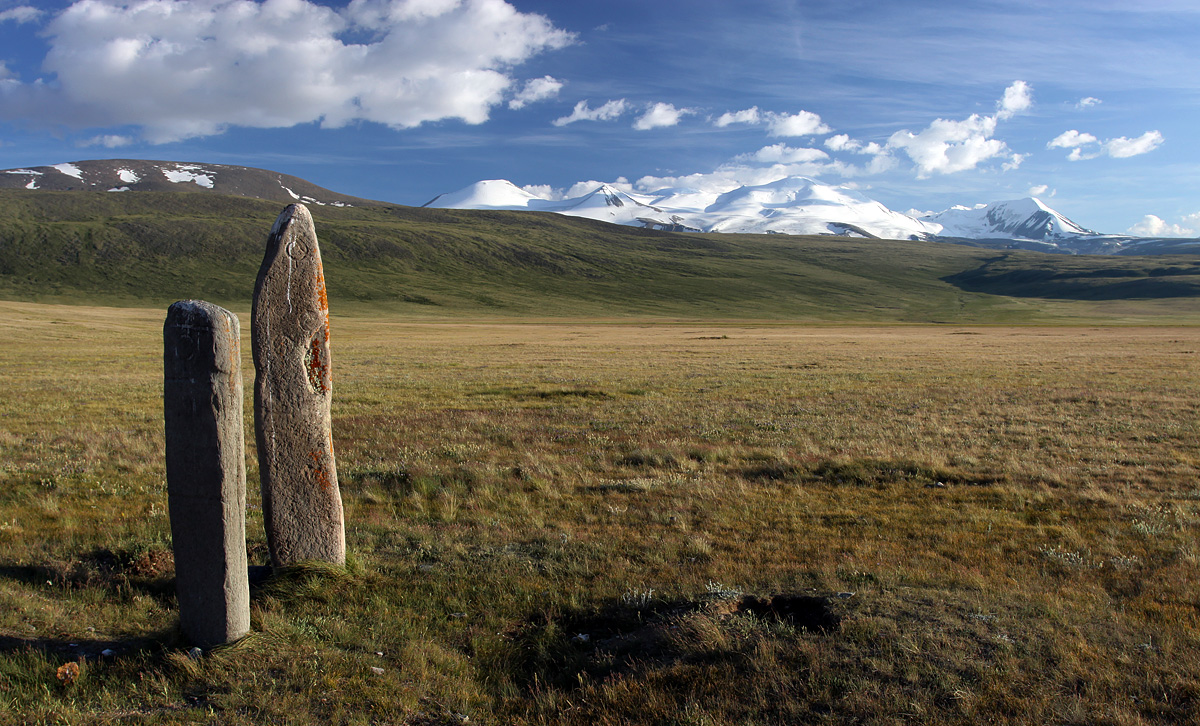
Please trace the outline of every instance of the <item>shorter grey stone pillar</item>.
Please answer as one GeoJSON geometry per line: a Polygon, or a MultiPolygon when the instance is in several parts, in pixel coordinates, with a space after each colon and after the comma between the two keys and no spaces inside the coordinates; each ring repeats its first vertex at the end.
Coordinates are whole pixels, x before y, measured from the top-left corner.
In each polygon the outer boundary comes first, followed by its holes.
{"type": "Polygon", "coordinates": [[[236,640],[249,631],[249,594],[245,532],[246,487],[242,405],[243,397],[239,321],[231,312],[203,301],[187,300],[170,305],[164,327],[164,408],[168,501],[176,571],[176,586],[182,632],[194,645],[206,648],[236,640]]]}

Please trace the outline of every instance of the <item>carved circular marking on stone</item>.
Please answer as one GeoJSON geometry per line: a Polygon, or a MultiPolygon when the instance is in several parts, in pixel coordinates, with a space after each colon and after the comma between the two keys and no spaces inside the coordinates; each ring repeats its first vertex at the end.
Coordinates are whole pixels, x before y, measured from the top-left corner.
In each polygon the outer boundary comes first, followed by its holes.
{"type": "Polygon", "coordinates": [[[304,244],[300,244],[293,238],[288,244],[286,248],[287,255],[293,260],[298,261],[305,259],[309,254],[309,246],[304,244]]]}
{"type": "Polygon", "coordinates": [[[186,361],[190,361],[194,359],[197,351],[197,344],[190,330],[179,336],[176,343],[176,354],[179,360],[186,361]]]}

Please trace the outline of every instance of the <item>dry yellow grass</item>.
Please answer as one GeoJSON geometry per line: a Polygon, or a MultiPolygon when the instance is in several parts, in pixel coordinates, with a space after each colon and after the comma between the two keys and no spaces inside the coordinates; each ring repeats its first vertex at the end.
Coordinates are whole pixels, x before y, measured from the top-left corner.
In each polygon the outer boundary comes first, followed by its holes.
{"type": "MultiPolygon", "coordinates": [[[[0,375],[6,388],[0,406],[0,702],[16,720],[202,721],[210,708],[222,722],[450,723],[461,713],[486,723],[1072,722],[1173,723],[1196,718],[1200,704],[1200,329],[1191,327],[1073,328],[850,327],[692,323],[414,323],[334,318],[335,435],[353,564],[345,574],[295,573],[255,594],[255,633],[245,644],[197,662],[175,655],[170,570],[155,558],[168,547],[160,409],[162,312],[0,303],[0,375]],[[716,606],[740,593],[828,596],[835,627],[814,631],[793,620],[734,615],[716,606]],[[55,669],[102,644],[114,644],[115,657],[88,660],[74,686],[59,686],[55,669]]],[[[252,561],[266,561],[254,495],[249,534],[252,561]]],[[[256,481],[252,435],[247,437],[251,489],[256,481]]]]}

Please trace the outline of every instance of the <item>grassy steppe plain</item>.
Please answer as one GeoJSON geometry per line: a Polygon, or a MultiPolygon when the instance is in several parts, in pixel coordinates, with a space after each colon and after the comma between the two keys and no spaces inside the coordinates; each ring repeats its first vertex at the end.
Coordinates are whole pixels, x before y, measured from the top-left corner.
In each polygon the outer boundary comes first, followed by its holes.
{"type": "MultiPolygon", "coordinates": [[[[1200,718],[1200,329],[1193,327],[1014,327],[420,322],[334,317],[335,437],[351,560],[345,571],[308,568],[278,575],[253,592],[253,633],[242,642],[192,661],[177,636],[162,455],[160,310],[69,307],[0,301],[0,409],[0,721],[15,723],[345,723],[724,724],[829,723],[1183,723],[1200,718]],[[814,597],[758,606],[745,595],[814,597]],[[79,678],[63,686],[55,672],[81,662],[79,678]]],[[[249,406],[247,401],[250,561],[266,563],[249,406]]]]}

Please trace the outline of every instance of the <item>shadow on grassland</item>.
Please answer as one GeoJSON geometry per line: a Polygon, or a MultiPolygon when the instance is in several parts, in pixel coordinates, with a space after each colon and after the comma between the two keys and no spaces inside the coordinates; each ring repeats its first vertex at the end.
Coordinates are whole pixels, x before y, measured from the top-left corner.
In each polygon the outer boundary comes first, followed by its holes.
{"type": "MultiPolygon", "coordinates": [[[[35,589],[52,591],[95,589],[101,591],[106,600],[126,600],[136,597],[152,597],[168,609],[174,608],[173,558],[168,550],[120,551],[99,548],[82,555],[73,562],[41,565],[0,564],[0,579],[7,579],[35,589]]],[[[162,643],[176,639],[173,626],[157,633],[115,639],[89,637],[61,638],[38,632],[31,624],[28,634],[16,632],[0,634],[0,653],[5,653],[33,650],[68,659],[98,657],[102,655],[159,649],[162,643]]]]}
{"type": "Polygon", "coordinates": [[[1080,256],[1041,256],[1006,254],[992,259],[977,268],[940,278],[964,291],[1017,297],[1082,300],[1161,299],[1169,298],[1200,297],[1200,260],[1172,258],[1147,258],[1080,256]]]}

